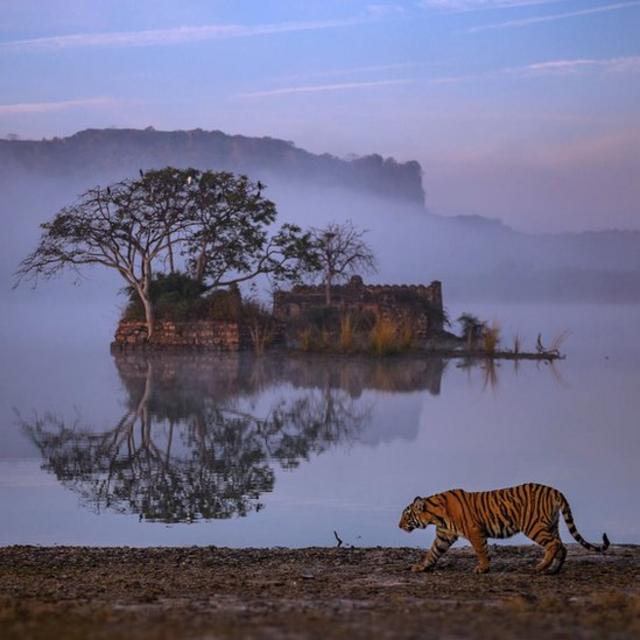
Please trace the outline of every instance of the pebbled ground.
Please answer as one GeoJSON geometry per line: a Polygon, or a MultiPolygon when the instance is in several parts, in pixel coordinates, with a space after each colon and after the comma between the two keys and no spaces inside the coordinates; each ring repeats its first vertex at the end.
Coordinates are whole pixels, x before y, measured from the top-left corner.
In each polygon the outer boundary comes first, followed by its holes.
{"type": "Polygon", "coordinates": [[[422,553],[409,548],[318,548],[296,549],[154,548],[0,547],[0,637],[4,639],[114,639],[321,638],[440,638],[525,639],[640,638],[640,546],[615,546],[602,556],[571,545],[563,573],[557,576],[536,575],[532,567],[542,554],[537,547],[501,547],[494,549],[490,574],[474,576],[475,557],[469,548],[451,550],[432,574],[412,574],[407,569],[422,553]]]}

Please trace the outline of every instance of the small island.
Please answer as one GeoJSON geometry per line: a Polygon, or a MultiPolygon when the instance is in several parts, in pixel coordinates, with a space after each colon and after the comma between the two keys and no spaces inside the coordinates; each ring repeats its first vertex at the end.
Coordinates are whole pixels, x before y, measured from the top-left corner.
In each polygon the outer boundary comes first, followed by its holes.
{"type": "Polygon", "coordinates": [[[546,349],[539,343],[535,353],[523,351],[517,336],[511,349],[500,348],[499,327],[481,321],[471,314],[464,314],[456,321],[462,326],[462,335],[453,334],[445,328],[451,324],[443,304],[442,283],[436,280],[427,285],[400,285],[366,284],[360,275],[354,275],[344,284],[332,285],[329,290],[330,304],[326,303],[327,289],[324,285],[297,284],[290,289],[275,290],[271,309],[252,300],[244,300],[238,287],[216,291],[204,296],[196,294],[197,289],[189,278],[181,275],[160,278],[157,282],[158,294],[154,301],[159,312],[153,336],[149,341],[143,310],[134,295],[119,322],[111,347],[113,351],[136,349],[149,350],[216,350],[229,352],[251,350],[261,355],[266,348],[311,353],[391,355],[410,352],[449,358],[533,359],[552,361],[563,357],[555,345],[546,349]]]}
{"type": "Polygon", "coordinates": [[[428,284],[365,284],[362,274],[377,272],[376,256],[365,240],[366,232],[348,220],[305,229],[289,223],[276,227],[277,206],[263,195],[267,186],[244,175],[168,167],[108,185],[89,188],[77,201],[59,211],[52,220],[41,225],[42,233],[38,247],[20,263],[16,282],[52,277],[67,269],[78,270],[97,265],[114,270],[123,278],[128,301],[116,331],[112,349],[201,349],[231,351],[251,349],[260,356],[268,348],[343,354],[366,353],[377,357],[413,351],[440,357],[533,359],[552,360],[562,357],[558,349],[562,336],[545,349],[539,334],[535,352],[523,352],[521,339],[515,335],[511,349],[501,348],[499,324],[489,325],[468,312],[460,315],[461,335],[450,332],[451,322],[444,307],[441,281],[435,280],[428,284]]]}

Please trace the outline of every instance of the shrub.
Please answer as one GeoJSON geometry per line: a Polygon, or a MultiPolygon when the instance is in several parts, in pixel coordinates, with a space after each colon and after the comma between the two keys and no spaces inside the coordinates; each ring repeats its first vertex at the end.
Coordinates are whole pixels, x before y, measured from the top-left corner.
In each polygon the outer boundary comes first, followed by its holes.
{"type": "MultiPolygon", "coordinates": [[[[242,315],[247,313],[246,307],[254,303],[250,302],[244,306],[241,297],[237,289],[230,289],[228,290],[215,290],[208,295],[205,299],[207,303],[206,315],[206,319],[226,321],[238,321],[242,315]]],[[[262,309],[261,313],[268,313],[262,309]]]]}
{"type": "MultiPolygon", "coordinates": [[[[157,320],[185,321],[210,319],[215,320],[237,321],[242,313],[242,302],[237,289],[215,290],[204,296],[204,287],[187,275],[179,272],[169,274],[158,274],[151,283],[151,298],[154,308],[154,313],[157,320]]],[[[145,320],[144,308],[135,290],[129,286],[126,290],[129,301],[123,313],[123,320],[145,320]]]]}
{"type": "Polygon", "coordinates": [[[303,329],[299,332],[298,337],[299,348],[303,351],[308,352],[312,350],[313,346],[313,330],[309,327],[303,329]]]}
{"type": "MultiPolygon", "coordinates": [[[[181,320],[204,313],[206,305],[201,297],[203,290],[202,286],[185,274],[177,272],[170,274],[159,274],[151,281],[150,296],[154,306],[155,318],[160,319],[172,319],[181,320]]],[[[145,320],[144,308],[134,287],[127,287],[128,303],[123,314],[123,320],[145,320]]]]}
{"type": "Polygon", "coordinates": [[[465,312],[458,317],[457,322],[462,326],[462,338],[466,341],[468,350],[471,350],[476,341],[483,336],[486,327],[485,323],[478,319],[475,315],[465,312]]]}

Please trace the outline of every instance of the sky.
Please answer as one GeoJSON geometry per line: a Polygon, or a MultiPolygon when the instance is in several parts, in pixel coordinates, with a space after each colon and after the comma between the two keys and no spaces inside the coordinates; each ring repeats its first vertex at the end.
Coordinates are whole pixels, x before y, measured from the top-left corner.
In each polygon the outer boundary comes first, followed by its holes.
{"type": "Polygon", "coordinates": [[[422,163],[428,210],[439,215],[484,215],[524,231],[551,232],[612,228],[640,230],[640,0],[404,0],[377,3],[355,0],[4,0],[0,1],[0,134],[32,138],[64,136],[89,127],[154,127],[158,129],[217,129],[230,133],[285,138],[313,152],[340,155],[376,153],[422,163]]]}

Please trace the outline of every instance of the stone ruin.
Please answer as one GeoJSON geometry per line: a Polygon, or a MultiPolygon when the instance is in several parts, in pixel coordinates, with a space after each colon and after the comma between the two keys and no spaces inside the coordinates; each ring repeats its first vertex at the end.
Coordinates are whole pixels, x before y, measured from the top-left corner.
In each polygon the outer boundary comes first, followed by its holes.
{"type": "MultiPolygon", "coordinates": [[[[387,285],[365,284],[360,276],[355,275],[345,285],[336,285],[331,288],[332,308],[338,309],[340,313],[356,312],[378,318],[390,319],[400,327],[410,329],[414,346],[424,345],[430,338],[438,338],[443,331],[442,285],[438,280],[428,285],[387,285]]],[[[247,326],[243,323],[217,320],[182,321],[157,321],[152,342],[147,342],[145,322],[139,321],[128,321],[122,320],[118,326],[112,348],[117,351],[132,348],[149,348],[154,349],[189,348],[226,351],[239,351],[253,347],[247,326]]],[[[273,315],[278,322],[273,339],[275,343],[286,343],[286,326],[308,317],[309,312],[326,309],[324,285],[299,285],[288,291],[279,291],[274,294],[273,315]]]]}
{"type": "MultiPolygon", "coordinates": [[[[424,342],[430,338],[434,337],[443,332],[444,313],[442,298],[442,286],[440,281],[434,281],[427,285],[391,285],[365,284],[360,276],[354,274],[347,284],[331,286],[331,306],[345,312],[371,312],[374,316],[392,320],[400,326],[411,328],[415,342],[424,342]]],[[[306,316],[309,311],[325,307],[325,286],[298,285],[288,291],[277,291],[274,296],[274,315],[280,321],[286,323],[306,316]]]]}

